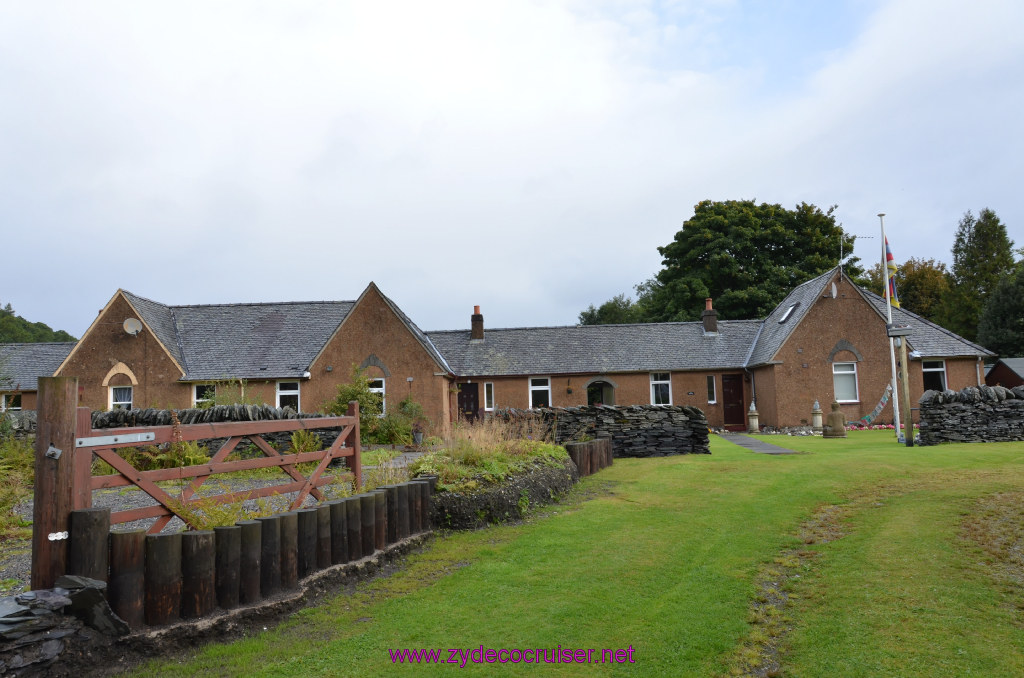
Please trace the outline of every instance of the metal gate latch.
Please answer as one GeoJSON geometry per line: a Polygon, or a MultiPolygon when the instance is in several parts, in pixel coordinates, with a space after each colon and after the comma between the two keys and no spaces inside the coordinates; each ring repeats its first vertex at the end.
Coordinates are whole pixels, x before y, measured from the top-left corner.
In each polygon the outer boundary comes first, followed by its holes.
{"type": "Polygon", "coordinates": [[[51,443],[44,455],[48,458],[55,459],[59,459],[62,453],[62,450],[57,448],[51,443]]]}

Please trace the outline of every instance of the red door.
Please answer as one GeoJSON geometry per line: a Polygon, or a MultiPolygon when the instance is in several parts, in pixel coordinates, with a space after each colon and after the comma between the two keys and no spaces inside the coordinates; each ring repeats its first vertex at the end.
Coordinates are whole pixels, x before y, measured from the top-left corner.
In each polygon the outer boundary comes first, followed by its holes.
{"type": "Polygon", "coordinates": [[[727,430],[746,430],[746,425],[743,398],[743,380],[742,375],[722,375],[724,425],[727,430]]]}

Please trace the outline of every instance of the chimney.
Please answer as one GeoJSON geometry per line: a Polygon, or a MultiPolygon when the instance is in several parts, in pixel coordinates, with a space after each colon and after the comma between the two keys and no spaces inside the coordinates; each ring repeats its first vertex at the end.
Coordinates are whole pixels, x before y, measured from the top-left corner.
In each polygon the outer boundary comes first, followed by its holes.
{"type": "Polygon", "coordinates": [[[718,315],[717,311],[712,308],[712,298],[708,298],[706,298],[706,308],[702,314],[702,319],[704,331],[705,334],[718,334],[718,315]]]}
{"type": "Polygon", "coordinates": [[[484,338],[484,332],[483,317],[480,311],[480,306],[475,304],[473,314],[471,317],[471,341],[477,340],[482,341],[484,338]]]}

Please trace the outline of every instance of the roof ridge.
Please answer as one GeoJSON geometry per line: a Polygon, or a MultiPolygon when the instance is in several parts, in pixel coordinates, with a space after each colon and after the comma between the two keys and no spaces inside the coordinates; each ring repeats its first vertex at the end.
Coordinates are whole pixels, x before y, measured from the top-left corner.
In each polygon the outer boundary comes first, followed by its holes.
{"type": "Polygon", "coordinates": [[[198,304],[190,304],[168,305],[167,307],[173,309],[198,308],[223,307],[258,307],[277,306],[298,305],[321,304],[355,304],[354,300],[311,300],[309,301],[258,302],[236,302],[220,303],[198,304]]]}
{"type": "Polygon", "coordinates": [[[63,342],[0,342],[0,347],[29,346],[44,346],[67,345],[73,345],[79,343],[76,341],[71,341],[69,342],[65,341],[63,342]]]}
{"type": "MultiPolygon", "coordinates": [[[[589,325],[565,325],[531,326],[486,328],[485,332],[523,330],[568,329],[576,329],[626,327],[654,327],[696,325],[702,324],[702,320],[680,321],[637,323],[613,323],[589,325]]],[[[726,319],[718,320],[719,324],[726,323],[761,323],[762,319],[726,319]]],[[[471,328],[461,329],[433,330],[426,331],[433,334],[447,333],[470,332],[471,328]]]]}
{"type": "MultiPolygon", "coordinates": [[[[893,309],[896,311],[907,314],[933,328],[938,330],[951,337],[986,353],[993,354],[990,350],[934,322],[909,310],[900,306],[893,309]]],[[[855,284],[856,287],[866,294],[871,296],[876,300],[884,304],[885,300],[882,296],[867,289],[859,286],[855,284]]],[[[912,337],[910,340],[913,343],[912,337]]]]}

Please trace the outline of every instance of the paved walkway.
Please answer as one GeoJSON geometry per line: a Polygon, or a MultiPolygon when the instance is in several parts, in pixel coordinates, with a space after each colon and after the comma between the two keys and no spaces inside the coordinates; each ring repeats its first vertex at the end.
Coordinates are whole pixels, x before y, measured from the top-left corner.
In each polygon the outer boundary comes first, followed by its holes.
{"type": "Polygon", "coordinates": [[[786,448],[754,438],[742,433],[722,432],[720,435],[723,439],[757,453],[771,454],[775,455],[788,454],[796,454],[796,452],[786,448]]]}

